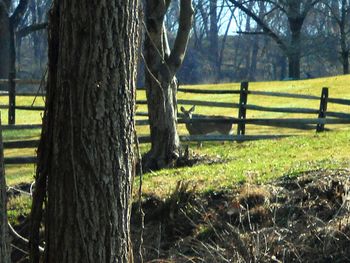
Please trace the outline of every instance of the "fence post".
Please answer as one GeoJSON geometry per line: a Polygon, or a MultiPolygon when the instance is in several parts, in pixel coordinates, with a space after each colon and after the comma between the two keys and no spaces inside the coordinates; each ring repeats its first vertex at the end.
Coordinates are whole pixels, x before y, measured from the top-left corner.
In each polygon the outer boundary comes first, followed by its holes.
{"type": "MultiPolygon", "coordinates": [[[[239,120],[243,119],[243,121],[246,117],[246,109],[248,94],[248,89],[249,83],[247,82],[242,82],[241,85],[240,90],[239,109],[238,118],[239,120]]],[[[245,123],[238,123],[237,130],[237,135],[244,135],[245,133],[245,123]]]]}
{"type": "Polygon", "coordinates": [[[8,119],[8,124],[13,125],[15,124],[15,115],[16,97],[16,89],[15,76],[15,72],[10,72],[9,77],[9,100],[8,119]]]}
{"type": "MultiPolygon", "coordinates": [[[[320,101],[320,105],[318,118],[320,119],[324,119],[326,118],[326,114],[328,101],[329,91],[327,87],[323,87],[322,90],[320,101]]],[[[318,123],[316,128],[316,132],[323,132],[325,128],[325,124],[322,124],[318,123]]]]}

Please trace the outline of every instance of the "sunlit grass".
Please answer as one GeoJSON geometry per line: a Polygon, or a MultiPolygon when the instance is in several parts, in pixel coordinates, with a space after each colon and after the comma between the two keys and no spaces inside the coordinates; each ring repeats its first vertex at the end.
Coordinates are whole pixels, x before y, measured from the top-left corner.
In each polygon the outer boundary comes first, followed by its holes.
{"type": "MultiPolygon", "coordinates": [[[[308,95],[321,96],[322,87],[329,87],[329,98],[341,98],[350,99],[350,75],[345,76],[340,76],[307,80],[293,81],[256,82],[249,83],[249,90],[254,91],[286,92],[288,93],[308,95]]],[[[259,96],[250,94],[248,97],[248,104],[271,107],[283,107],[308,108],[318,110],[320,101],[316,100],[296,99],[277,97],[259,96]]],[[[209,101],[239,103],[239,95],[230,94],[220,95],[179,93],[177,98],[182,99],[202,100],[209,101]]],[[[277,113],[247,110],[247,118],[316,118],[318,115],[304,114],[277,113]]],[[[309,132],[260,126],[251,125],[247,125],[246,134],[304,134],[309,132]]],[[[223,115],[233,117],[238,117],[238,109],[205,107],[197,105],[195,113],[210,115],[223,115]]],[[[187,86],[188,88],[201,89],[225,89],[240,90],[240,83],[224,83],[226,84],[208,85],[203,85],[187,86]]],[[[350,113],[350,106],[328,103],[328,111],[350,113]]],[[[186,134],[187,132],[183,124],[180,128],[180,133],[186,134]]],[[[346,127],[346,125],[333,125],[328,128],[339,128],[346,127]]]]}
{"type": "Polygon", "coordinates": [[[193,181],[198,191],[210,191],[231,188],[237,183],[247,181],[257,183],[263,183],[282,176],[293,176],[304,171],[319,169],[329,169],[350,168],[350,158],[348,154],[350,147],[350,134],[347,130],[340,132],[330,132],[319,134],[313,134],[277,140],[270,140],[240,143],[229,143],[221,144],[205,143],[203,148],[198,149],[194,148],[196,152],[213,156],[219,156],[227,161],[223,163],[208,165],[201,165],[176,169],[170,169],[149,173],[144,176],[143,188],[145,193],[152,194],[156,188],[157,194],[162,196],[168,194],[174,187],[179,180],[193,181]]]}
{"type": "MultiPolygon", "coordinates": [[[[324,168],[340,168],[349,167],[349,157],[348,159],[350,133],[348,131],[348,125],[335,125],[326,127],[340,131],[317,134],[313,131],[301,131],[261,126],[247,125],[246,134],[298,134],[303,136],[278,140],[237,143],[204,143],[204,148],[194,150],[200,153],[215,156],[217,155],[227,160],[224,164],[200,165],[189,168],[171,169],[153,173],[149,173],[144,176],[144,193],[153,193],[156,188],[159,195],[166,195],[176,184],[177,180],[192,180],[200,191],[207,191],[215,189],[232,187],[235,183],[250,180],[257,182],[263,182],[284,175],[292,175],[305,170],[324,168]]],[[[297,81],[283,81],[250,83],[249,90],[281,92],[320,96],[322,87],[330,87],[330,97],[350,99],[350,76],[338,76],[336,77],[297,81]]],[[[298,107],[318,109],[320,101],[249,95],[247,104],[275,107],[298,107]]],[[[6,165],[7,184],[13,185],[23,182],[32,182],[35,169],[34,165],[6,165]]],[[[178,99],[200,100],[238,103],[239,95],[208,95],[184,93],[178,92],[178,99]]],[[[301,114],[294,114],[263,112],[247,110],[247,118],[316,118],[317,116],[301,114]]],[[[40,130],[26,130],[22,131],[3,131],[5,141],[13,140],[34,139],[39,138],[40,130]]],[[[223,115],[237,118],[238,113],[237,109],[196,106],[196,113],[211,115],[223,115]]],[[[16,111],[17,124],[40,124],[42,112],[32,111],[16,111]]],[[[203,89],[239,89],[240,83],[226,83],[228,84],[187,86],[188,88],[203,89]]],[[[35,156],[34,149],[5,150],[5,157],[25,156],[35,156]]],[[[350,113],[350,107],[333,104],[328,104],[328,110],[350,113]]],[[[17,97],[17,105],[31,105],[34,97],[17,97]]],[[[148,134],[149,130],[147,126],[137,127],[138,134],[148,134]]],[[[1,110],[2,123],[7,125],[7,110],[1,110]]],[[[137,112],[147,112],[147,105],[138,105],[137,112]]],[[[145,100],[145,91],[138,91],[138,100],[145,100]]],[[[188,134],[184,125],[179,125],[179,134],[188,134]]],[[[43,99],[40,97],[36,99],[35,106],[43,106],[43,99]]],[[[0,104],[8,104],[8,98],[0,97],[0,104]]],[[[146,152],[150,145],[141,145],[142,152],[146,152]]],[[[137,117],[141,119],[145,117],[137,117]]]]}
{"type": "Polygon", "coordinates": [[[31,208],[32,200],[30,196],[25,195],[21,195],[13,198],[10,198],[7,205],[7,213],[9,222],[14,225],[18,225],[20,223],[19,219],[22,217],[26,217],[28,214],[31,208]]]}
{"type": "Polygon", "coordinates": [[[31,164],[28,164],[24,165],[7,165],[5,166],[6,178],[6,183],[11,186],[16,185],[23,182],[27,183],[31,183],[34,179],[35,169],[35,165],[31,164]]]}

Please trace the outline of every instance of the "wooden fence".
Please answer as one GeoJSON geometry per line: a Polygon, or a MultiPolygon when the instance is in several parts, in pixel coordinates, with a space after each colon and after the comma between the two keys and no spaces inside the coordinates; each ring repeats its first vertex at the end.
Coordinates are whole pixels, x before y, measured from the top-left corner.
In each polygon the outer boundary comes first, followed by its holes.
{"type": "MultiPolygon", "coordinates": [[[[237,131],[236,135],[192,135],[180,136],[180,141],[243,141],[278,138],[286,137],[291,135],[246,135],[246,125],[249,124],[307,130],[313,129],[318,132],[325,131],[325,125],[332,124],[350,124],[350,114],[345,112],[335,112],[327,111],[328,104],[331,103],[350,106],[350,99],[330,98],[328,88],[322,88],[321,95],[319,96],[296,94],[279,92],[253,91],[249,90],[249,82],[242,82],[239,90],[209,90],[189,89],[181,88],[177,92],[199,94],[235,94],[239,95],[239,102],[217,102],[194,100],[178,100],[178,104],[183,105],[194,105],[211,107],[232,108],[238,109],[238,117],[217,118],[213,119],[205,118],[199,118],[188,120],[179,118],[178,124],[195,123],[228,123],[237,124],[237,131]],[[319,109],[284,107],[270,107],[248,104],[248,97],[253,95],[258,96],[280,97],[293,99],[314,100],[319,101],[319,109]],[[247,118],[247,110],[282,113],[314,114],[316,118],[285,118],[281,119],[273,118],[247,118]]],[[[17,105],[15,100],[16,96],[42,96],[45,94],[21,93],[16,93],[16,84],[38,85],[42,82],[38,80],[0,80],[0,84],[7,84],[15,86],[7,92],[1,93],[0,96],[9,96],[9,105],[0,105],[0,108],[9,109],[9,125],[4,125],[2,130],[39,129],[42,125],[14,125],[16,109],[42,111],[44,107],[17,105]]],[[[4,142],[4,149],[35,148],[38,144],[37,140],[21,141],[4,142]]],[[[17,157],[15,158],[5,158],[5,164],[18,164],[31,163],[35,162],[35,157],[17,157]]],[[[136,126],[149,125],[148,120],[136,120],[136,126]]],[[[140,143],[146,143],[150,141],[150,136],[141,136],[139,139],[140,143]]],[[[143,105],[148,104],[145,100],[137,100],[136,104],[143,105]]],[[[137,115],[148,117],[147,112],[138,112],[137,115]]]]}

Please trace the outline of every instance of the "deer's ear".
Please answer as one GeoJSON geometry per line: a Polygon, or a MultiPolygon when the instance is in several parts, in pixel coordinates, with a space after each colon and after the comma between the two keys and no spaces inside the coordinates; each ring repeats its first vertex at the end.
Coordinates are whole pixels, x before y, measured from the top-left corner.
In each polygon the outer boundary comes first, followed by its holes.
{"type": "Polygon", "coordinates": [[[185,113],[186,112],[184,107],[182,105],[180,109],[181,111],[181,112],[185,113]]]}
{"type": "Polygon", "coordinates": [[[189,111],[190,112],[194,112],[195,110],[195,105],[193,105],[189,111]]]}

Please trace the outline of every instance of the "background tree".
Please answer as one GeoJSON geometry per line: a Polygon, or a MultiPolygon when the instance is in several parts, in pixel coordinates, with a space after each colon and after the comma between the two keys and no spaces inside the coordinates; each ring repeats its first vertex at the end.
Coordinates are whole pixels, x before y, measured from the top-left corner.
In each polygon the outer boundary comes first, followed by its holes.
{"type": "MultiPolygon", "coordinates": [[[[10,36],[11,38],[9,23],[9,14],[8,16],[9,5],[8,1],[4,1],[0,0],[0,37],[1,35],[0,42],[0,79],[7,79],[9,75],[10,67],[9,68],[10,62],[10,36]]],[[[6,87],[2,87],[3,90],[6,87]]]]}
{"type": "Polygon", "coordinates": [[[279,46],[283,52],[288,57],[289,71],[289,77],[291,78],[300,79],[300,62],[302,54],[302,28],[305,20],[308,14],[311,10],[320,0],[288,0],[284,1],[280,0],[269,1],[270,5],[270,9],[267,12],[264,17],[266,17],[270,14],[277,11],[281,12],[285,15],[288,22],[289,31],[285,39],[285,35],[275,32],[267,22],[256,14],[254,11],[239,1],[233,0],[229,0],[233,5],[239,8],[254,20],[261,28],[263,32],[271,37],[279,46]]]}
{"type": "Polygon", "coordinates": [[[179,150],[180,144],[177,129],[177,105],[176,101],[177,83],[175,75],[183,62],[191,29],[193,9],[192,8],[191,0],[181,0],[178,30],[172,50],[170,50],[168,41],[167,32],[164,23],[165,16],[172,1],[148,0],[145,8],[146,30],[144,46],[145,62],[145,84],[147,100],[151,139],[151,150],[145,155],[145,169],[158,169],[166,167],[173,166],[179,156],[179,150]]]}
{"type": "Polygon", "coordinates": [[[45,208],[45,262],[133,262],[130,241],[130,213],[132,182],[135,171],[134,134],[135,87],[139,37],[138,18],[139,4],[137,0],[99,1],[67,0],[55,0],[50,14],[49,37],[49,69],[45,111],[42,134],[38,151],[38,161],[36,187],[31,215],[31,262],[39,262],[38,248],[40,223],[44,199],[46,199],[45,208]]]}
{"type": "MultiPolygon", "coordinates": [[[[222,76],[221,70],[226,42],[228,35],[230,26],[235,12],[230,12],[225,0],[194,0],[194,9],[195,11],[193,27],[193,48],[191,45],[189,57],[193,55],[190,53],[195,53],[194,55],[200,57],[199,61],[203,63],[207,63],[208,72],[200,74],[199,78],[202,80],[204,75],[213,82],[219,82],[222,76]]],[[[190,72],[188,68],[185,72],[190,72]]],[[[205,67],[201,67],[205,70],[205,67]]]]}
{"type": "MultiPolygon", "coordinates": [[[[28,0],[20,0],[17,6],[11,14],[12,4],[13,4],[11,0],[0,0],[0,59],[1,63],[0,68],[0,79],[8,79],[10,71],[15,75],[16,71],[15,66],[15,59],[16,61],[15,52],[15,31],[19,24],[23,15],[27,8],[28,0]]],[[[2,87],[3,89],[8,87],[2,87]]]]}
{"type": "Polygon", "coordinates": [[[332,34],[333,33],[332,37],[337,39],[338,45],[338,51],[340,56],[340,60],[342,64],[344,74],[349,74],[350,72],[349,64],[350,48],[350,2],[347,0],[333,0],[331,1],[327,0],[323,2],[327,8],[321,13],[328,15],[333,22],[337,27],[331,26],[333,30],[332,34]]]}
{"type": "Polygon", "coordinates": [[[27,78],[29,71],[32,78],[41,78],[43,72],[46,67],[47,57],[47,36],[46,32],[47,22],[47,13],[52,2],[51,0],[29,0],[28,8],[26,13],[20,24],[16,33],[16,47],[17,69],[19,77],[23,76],[27,78]],[[28,59],[31,61],[30,68],[27,70],[25,66],[22,68],[21,62],[21,57],[22,45],[27,48],[28,46],[32,51],[32,58],[28,59]]]}

